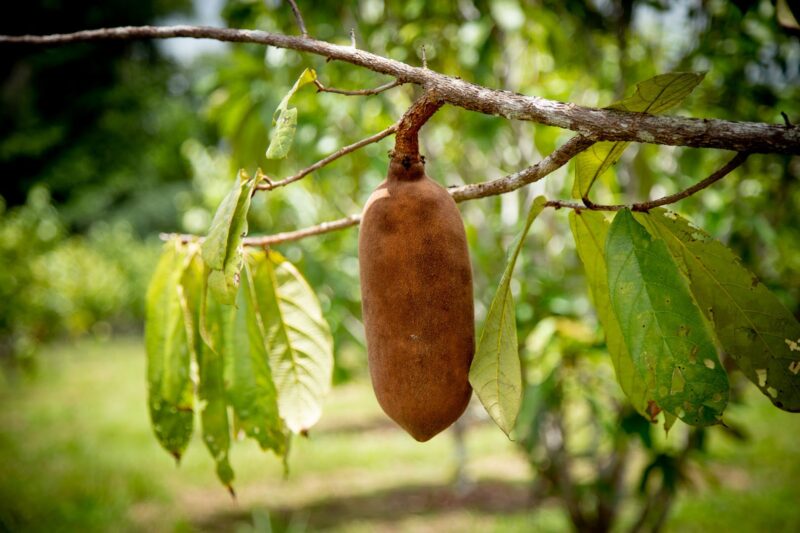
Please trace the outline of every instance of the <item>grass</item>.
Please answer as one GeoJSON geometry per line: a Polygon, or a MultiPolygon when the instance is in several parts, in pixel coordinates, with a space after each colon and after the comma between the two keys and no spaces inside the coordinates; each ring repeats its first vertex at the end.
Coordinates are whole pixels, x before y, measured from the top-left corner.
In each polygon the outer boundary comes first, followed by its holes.
{"type": "MultiPolygon", "coordinates": [[[[215,479],[213,464],[198,436],[178,467],[152,436],[146,411],[143,348],[140,339],[118,339],[106,342],[88,341],[51,347],[41,357],[41,371],[35,379],[3,383],[0,398],[0,531],[250,531],[270,515],[274,530],[393,531],[567,531],[567,519],[555,501],[531,509],[528,488],[530,476],[527,463],[500,431],[487,424],[476,424],[466,433],[467,471],[474,484],[464,491],[453,484],[456,464],[452,432],[446,432],[421,446],[387,421],[374,400],[368,383],[360,382],[334,389],[320,424],[307,439],[297,439],[290,459],[291,475],[284,480],[281,462],[248,442],[235,442],[232,460],[236,475],[237,500],[233,500],[215,479]]],[[[740,531],[800,531],[800,506],[796,505],[800,476],[800,457],[797,452],[800,418],[775,409],[756,395],[748,406],[732,408],[729,419],[748,427],[752,438],[744,446],[715,433],[710,442],[713,458],[709,469],[716,483],[703,476],[701,485],[680,497],[667,527],[673,531],[735,530],[740,531]]]]}

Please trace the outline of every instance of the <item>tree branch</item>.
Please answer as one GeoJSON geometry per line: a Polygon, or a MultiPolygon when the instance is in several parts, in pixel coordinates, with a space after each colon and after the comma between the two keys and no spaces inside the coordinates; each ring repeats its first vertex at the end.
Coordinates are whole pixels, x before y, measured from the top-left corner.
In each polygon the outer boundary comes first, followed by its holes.
{"type": "Polygon", "coordinates": [[[576,135],[539,162],[534,165],[504,177],[485,182],[449,188],[449,192],[458,203],[468,200],[507,193],[539,180],[553,172],[564,165],[571,159],[594,143],[590,140],[580,135],[576,135]]]}
{"type": "Polygon", "coordinates": [[[252,30],[186,26],[153,27],[143,26],[88,30],[68,34],[8,36],[0,36],[0,43],[53,45],[96,40],[188,37],[214,39],[219,41],[256,43],[307,52],[346,62],[394,77],[402,83],[411,82],[436,91],[437,96],[447,103],[470,110],[517,120],[525,120],[572,130],[592,140],[624,141],[704,148],[718,148],[742,152],[800,154],[800,128],[774,124],[735,122],[722,120],[656,116],[615,110],[591,108],[486,88],[424,68],[415,67],[352,47],[336,45],[307,37],[298,37],[252,30]]]}
{"type": "Polygon", "coordinates": [[[379,94],[386,91],[403,84],[403,82],[396,80],[393,81],[372,89],[350,90],[337,89],[324,86],[318,79],[314,81],[318,92],[324,92],[340,94],[350,96],[366,96],[379,94]]]}
{"type": "Polygon", "coordinates": [[[326,222],[299,230],[286,232],[265,236],[246,237],[243,241],[245,246],[252,246],[261,247],[286,242],[299,240],[311,236],[332,232],[353,226],[359,224],[361,220],[361,214],[356,214],[333,221],[326,222]]]}
{"type": "Polygon", "coordinates": [[[737,154],[727,163],[708,177],[701,181],[677,193],[649,201],[627,205],[623,204],[605,205],[595,204],[585,199],[583,204],[572,202],[557,200],[548,201],[545,205],[556,209],[565,208],[580,210],[617,211],[628,208],[634,211],[646,212],[657,207],[674,203],[688,197],[718,181],[743,164],[750,154],[741,152],[737,154]]]}
{"type": "Polygon", "coordinates": [[[308,39],[308,32],[301,13],[295,1],[296,0],[287,0],[291,8],[303,37],[308,39]]]}
{"type": "Polygon", "coordinates": [[[376,134],[344,147],[289,177],[278,181],[264,183],[257,186],[257,190],[270,190],[284,186],[299,180],[311,173],[343,156],[369,144],[377,142],[397,131],[398,124],[395,124],[376,134]]]}

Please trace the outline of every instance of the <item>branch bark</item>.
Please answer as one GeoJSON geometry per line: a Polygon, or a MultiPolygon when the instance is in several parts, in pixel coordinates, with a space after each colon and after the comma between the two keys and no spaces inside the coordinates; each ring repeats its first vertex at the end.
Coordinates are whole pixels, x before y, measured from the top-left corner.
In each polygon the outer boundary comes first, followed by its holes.
{"type": "Polygon", "coordinates": [[[424,68],[415,67],[352,47],[340,46],[307,37],[290,36],[262,31],[190,26],[140,26],[97,29],[65,34],[44,35],[0,36],[0,43],[52,45],[98,40],[118,40],[186,37],[211,39],[229,42],[249,42],[296,50],[343,61],[395,77],[399,82],[417,84],[434,91],[445,102],[466,109],[517,120],[525,120],[572,130],[592,140],[625,141],[690,147],[727,149],[739,152],[800,154],[800,127],[774,124],[735,122],[723,120],[657,116],[613,110],[586,107],[486,88],[424,68]]]}

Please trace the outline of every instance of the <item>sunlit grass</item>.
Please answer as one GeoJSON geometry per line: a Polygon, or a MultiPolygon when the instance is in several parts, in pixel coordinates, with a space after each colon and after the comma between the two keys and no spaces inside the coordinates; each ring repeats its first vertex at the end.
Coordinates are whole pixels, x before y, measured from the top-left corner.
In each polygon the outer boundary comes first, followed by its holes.
{"type": "MultiPolygon", "coordinates": [[[[139,338],[101,342],[89,341],[49,348],[41,357],[41,370],[36,379],[6,382],[0,394],[0,530],[79,531],[115,530],[233,530],[252,521],[253,514],[269,512],[278,530],[329,529],[354,532],[388,528],[401,531],[563,531],[568,528],[564,513],[554,500],[532,510],[528,497],[528,464],[501,432],[485,422],[472,424],[467,431],[467,472],[475,484],[460,493],[453,484],[457,460],[451,431],[421,445],[393,426],[381,412],[366,381],[360,381],[334,389],[321,422],[308,439],[296,439],[290,459],[290,476],[285,480],[281,461],[249,442],[235,442],[232,454],[237,499],[233,501],[215,478],[213,463],[197,435],[178,468],[154,440],[147,419],[143,348],[139,338]]],[[[800,417],[778,411],[755,394],[749,406],[732,408],[728,420],[747,426],[752,437],[745,446],[715,433],[709,442],[714,455],[700,486],[680,497],[668,527],[675,531],[718,529],[744,531],[800,529],[800,508],[795,506],[800,468],[796,447],[800,433],[800,417]]]]}

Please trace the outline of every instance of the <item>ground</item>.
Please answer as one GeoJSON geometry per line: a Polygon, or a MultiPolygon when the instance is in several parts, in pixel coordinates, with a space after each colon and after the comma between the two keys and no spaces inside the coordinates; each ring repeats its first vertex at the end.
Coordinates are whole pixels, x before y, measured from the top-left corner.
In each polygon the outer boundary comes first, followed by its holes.
{"type": "MultiPolygon", "coordinates": [[[[232,453],[237,497],[234,501],[214,478],[213,465],[198,436],[179,466],[154,441],[147,418],[143,345],[138,338],[60,344],[42,352],[36,378],[11,378],[0,384],[0,530],[51,531],[262,531],[270,521],[274,531],[330,530],[335,531],[567,531],[566,517],[554,499],[533,505],[529,490],[531,475],[525,459],[496,427],[481,421],[471,424],[466,434],[469,484],[453,484],[456,457],[452,432],[446,432],[425,444],[418,444],[383,417],[366,382],[361,381],[334,389],[319,426],[293,446],[288,479],[284,479],[282,462],[247,442],[236,442],[232,453]]],[[[732,408],[729,417],[748,426],[751,438],[743,445],[721,435],[712,436],[710,471],[679,499],[667,529],[674,531],[800,531],[800,507],[796,504],[800,487],[800,416],[777,411],[756,392],[744,407],[732,408]]]]}

